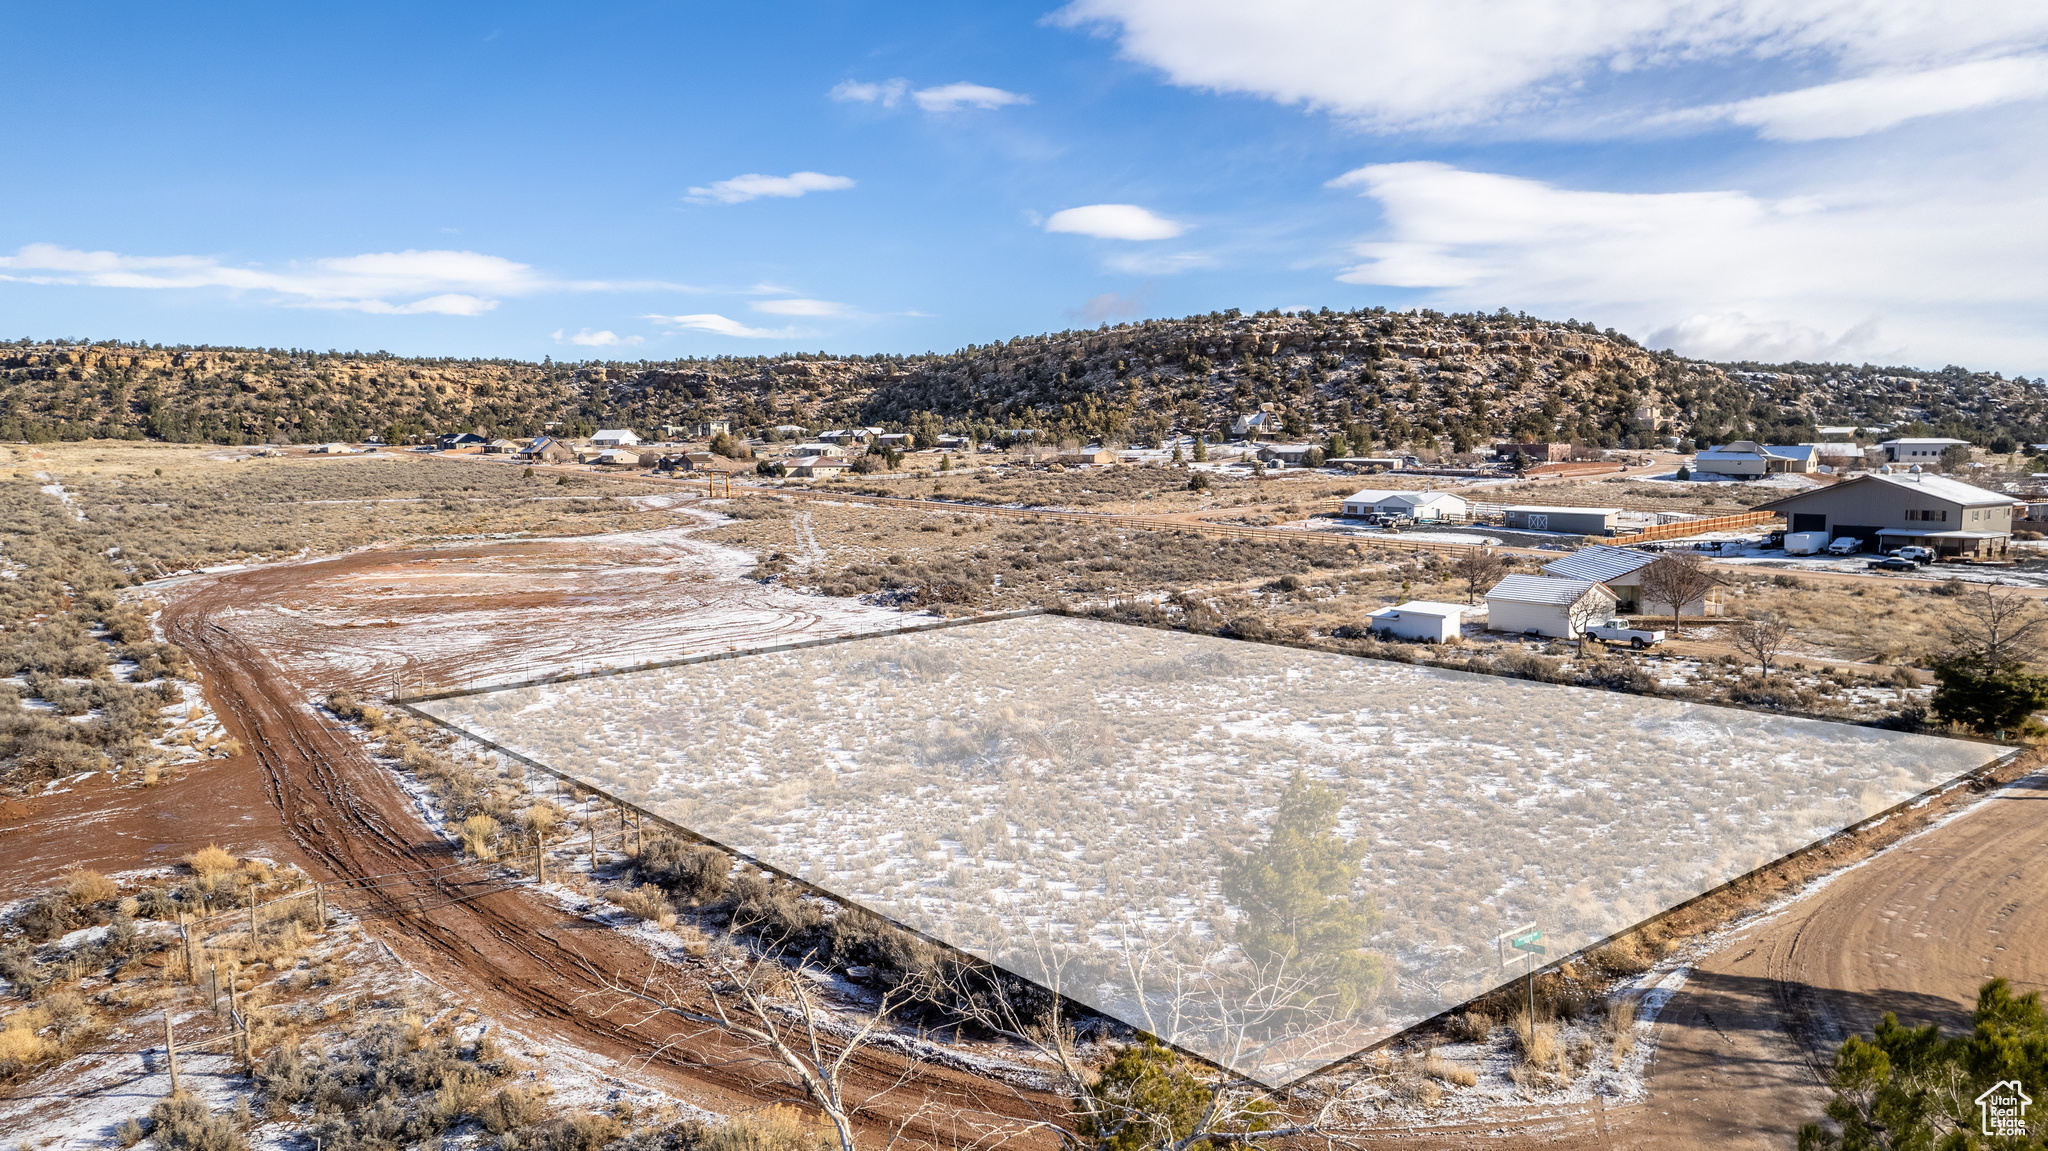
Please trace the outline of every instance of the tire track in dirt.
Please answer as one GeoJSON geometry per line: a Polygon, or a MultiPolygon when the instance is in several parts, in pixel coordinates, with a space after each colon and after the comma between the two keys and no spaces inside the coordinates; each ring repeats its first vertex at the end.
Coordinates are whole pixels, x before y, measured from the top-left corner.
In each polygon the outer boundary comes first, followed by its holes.
{"type": "MultiPolygon", "coordinates": [[[[192,588],[168,602],[162,617],[167,639],[185,648],[204,672],[209,703],[265,775],[269,796],[310,871],[333,882],[387,877],[348,896],[345,904],[366,918],[366,927],[404,958],[484,1012],[542,1040],[565,1043],[622,1065],[633,1061],[636,1078],[705,1108],[730,1113],[789,1095],[757,1053],[714,1031],[681,1039],[663,1022],[637,1025],[593,1017],[581,1002],[601,988],[595,973],[639,976],[652,962],[645,952],[607,927],[575,918],[499,883],[480,893],[464,889],[480,878],[472,871],[432,871],[454,862],[452,848],[421,821],[410,799],[352,737],[322,721],[303,701],[308,691],[232,628],[232,611],[288,590],[302,578],[287,568],[239,574],[192,588]]],[[[917,1087],[876,1102],[870,1113],[877,1126],[909,1117],[928,1092],[936,1101],[987,1114],[988,1120],[1035,1118],[1032,1107],[989,1081],[942,1067],[922,1069],[917,1087]]],[[[859,1094],[883,1091],[903,1075],[904,1063],[885,1051],[857,1056],[848,1087],[859,1094]]],[[[918,1122],[936,1139],[946,1118],[943,1106],[918,1122]]]]}

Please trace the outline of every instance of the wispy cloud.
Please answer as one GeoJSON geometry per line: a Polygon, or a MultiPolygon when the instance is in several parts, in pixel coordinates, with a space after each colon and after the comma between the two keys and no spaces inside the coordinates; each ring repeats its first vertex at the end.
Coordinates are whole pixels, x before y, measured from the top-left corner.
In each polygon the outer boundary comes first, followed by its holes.
{"type": "Polygon", "coordinates": [[[1128,293],[1104,293],[1089,298],[1076,307],[1066,310],[1069,317],[1090,324],[1099,324],[1110,320],[1142,316],[1147,309],[1145,293],[1141,290],[1128,293]]]}
{"type": "Polygon", "coordinates": [[[799,171],[786,176],[746,174],[688,190],[688,198],[697,202],[733,204],[764,197],[795,198],[811,192],[845,190],[855,186],[854,179],[809,171],[799,171]]]}
{"type": "Polygon", "coordinates": [[[887,108],[894,108],[899,104],[909,87],[907,80],[898,78],[880,82],[843,81],[828,92],[829,99],[839,102],[872,103],[887,108]]]}
{"type": "Polygon", "coordinates": [[[1113,253],[1103,260],[1104,266],[1113,271],[1136,275],[1169,275],[1216,266],[1217,259],[1205,251],[1162,251],[1140,250],[1113,253]]]}
{"type": "Polygon", "coordinates": [[[750,327],[719,314],[693,314],[673,316],[651,315],[645,317],[678,329],[702,332],[735,338],[756,339],[786,338],[795,334],[792,328],[770,329],[750,327]]]}
{"type": "Polygon", "coordinates": [[[860,314],[858,310],[847,304],[823,300],[802,298],[757,301],[749,305],[753,311],[776,315],[808,317],[853,317],[860,314]]]}
{"type": "Polygon", "coordinates": [[[559,329],[552,333],[552,337],[557,343],[565,342],[574,345],[592,347],[606,347],[638,344],[642,341],[640,336],[621,337],[609,330],[590,331],[587,327],[572,335],[565,335],[565,330],[559,329]]]}
{"type": "Polygon", "coordinates": [[[1976,61],[1928,70],[1881,73],[1731,102],[1698,107],[1650,118],[1649,126],[1705,124],[1720,121],[1754,128],[1766,140],[1801,141],[1855,137],[1881,131],[1915,119],[2048,97],[2048,55],[2031,54],[1976,61]]]}
{"type": "MultiPolygon", "coordinates": [[[[1514,0],[1510,2],[1414,4],[1405,0],[1299,0],[1279,5],[1248,5],[1232,0],[1074,0],[1050,19],[1058,25],[1089,28],[1114,36],[1124,57],[1158,69],[1175,85],[1254,96],[1326,110],[1377,130],[1442,129],[1484,124],[1490,133],[1515,132],[1514,118],[1539,135],[1554,131],[1555,110],[1603,100],[1612,89],[1593,80],[1654,84],[1654,74],[1697,65],[1738,65],[1720,72],[1736,85],[1762,70],[1739,66],[1793,61],[1832,80],[1870,77],[1887,108],[1899,86],[1893,77],[2037,51],[2048,43],[2048,5],[1992,0],[1803,0],[1514,0]]],[[[1972,80],[1995,87],[2026,87],[2017,65],[2000,65],[1972,80]]],[[[1768,124],[1803,120],[1808,111],[1766,103],[1748,110],[1768,124]]],[[[1813,107],[1857,95],[1853,90],[1791,101],[1813,107]]],[[[1642,106],[1640,85],[1616,96],[1616,107],[1642,106]]],[[[1955,95],[1929,91],[1918,98],[1937,104],[1955,95]]]]}
{"type": "Polygon", "coordinates": [[[908,96],[917,107],[928,113],[947,113],[965,109],[994,110],[1009,106],[1033,103],[1031,96],[990,86],[963,81],[912,90],[907,79],[896,78],[881,82],[845,81],[830,89],[828,96],[835,101],[876,104],[884,108],[895,108],[908,96]]]}
{"type": "Polygon", "coordinates": [[[29,244],[0,259],[0,279],[29,283],[143,290],[221,289],[268,294],[278,305],[394,315],[429,314],[475,316],[496,308],[502,298],[555,291],[680,290],[680,286],[666,283],[557,280],[511,260],[469,251],[409,250],[292,262],[281,269],[224,263],[216,257],[195,255],[139,256],[106,251],[87,251],[50,244],[29,244]]]}
{"type": "Polygon", "coordinates": [[[1765,196],[1737,189],[1648,193],[1589,191],[1429,162],[1368,165],[1332,181],[1374,199],[1384,225],[1379,235],[1352,247],[1358,262],[1338,276],[1341,281],[1417,290],[1434,306],[1489,309],[1505,302],[1534,311],[1594,317],[1691,354],[1722,358],[1849,358],[1934,363],[2001,359],[2027,370],[2048,364],[2048,339],[2035,324],[2015,319],[2048,308],[2048,225],[2041,163],[2012,173],[1960,174],[1936,167],[1915,180],[1888,174],[1824,195],[1765,196]]]}
{"type": "Polygon", "coordinates": [[[1043,225],[1046,232],[1080,234],[1100,238],[1134,241],[1150,241],[1176,237],[1187,231],[1184,225],[1162,217],[1140,206],[1128,204],[1099,204],[1066,209],[1053,213],[1043,225]]]}
{"type": "Polygon", "coordinates": [[[967,108],[994,110],[1007,106],[1032,103],[1030,96],[988,86],[966,82],[956,82],[914,91],[911,96],[921,109],[928,112],[949,112],[967,108]]]}

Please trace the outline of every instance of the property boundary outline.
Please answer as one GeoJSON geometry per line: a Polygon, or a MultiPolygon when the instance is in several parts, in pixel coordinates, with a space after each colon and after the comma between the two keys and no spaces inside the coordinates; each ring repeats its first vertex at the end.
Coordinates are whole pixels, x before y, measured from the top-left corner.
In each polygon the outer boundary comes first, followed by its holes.
{"type": "MultiPolygon", "coordinates": [[[[862,903],[673,821],[599,787],[417,708],[413,704],[759,655],[808,649],[1048,614],[1146,630],[1145,626],[1034,606],[1025,609],[933,621],[887,629],[740,648],[621,668],[610,668],[389,700],[393,705],[422,720],[633,812],[692,841],[720,850],[736,860],[781,879],[817,897],[868,914],[973,966],[1001,970],[1100,1016],[1107,1014],[1046,985],[967,951],[862,903]]],[[[2027,750],[2016,745],[1976,767],[1905,798],[1889,806],[1535,968],[1535,973],[1549,973],[1571,961],[1722,893],[1754,877],[1901,814],[1950,791],[1989,776],[2027,750]]],[[[1524,976],[1519,975],[1271,1089],[1286,1093],[1314,1078],[1350,1066],[1416,1031],[1450,1017],[1524,976]]],[[[1115,1020],[1185,1056],[1241,1079],[1252,1077],[1122,1020],[1115,1020]]],[[[1208,636],[1228,642],[1247,642],[1378,662],[1371,657],[1271,642],[1208,636]]],[[[1994,743],[1988,740],[1942,736],[1962,743],[1994,743]]],[[[1585,689],[1619,695],[1632,694],[1600,688],[1585,689]]]]}

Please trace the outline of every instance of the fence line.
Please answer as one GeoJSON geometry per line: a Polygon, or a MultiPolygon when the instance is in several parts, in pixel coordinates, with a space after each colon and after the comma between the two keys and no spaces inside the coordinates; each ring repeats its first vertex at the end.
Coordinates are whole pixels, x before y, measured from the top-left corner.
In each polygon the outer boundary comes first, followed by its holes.
{"type": "Polygon", "coordinates": [[[1616,538],[1615,542],[1621,545],[1688,536],[1713,531],[1735,530],[1781,519],[1777,512],[1746,512],[1697,520],[1680,521],[1652,526],[1640,532],[1616,538]]]}

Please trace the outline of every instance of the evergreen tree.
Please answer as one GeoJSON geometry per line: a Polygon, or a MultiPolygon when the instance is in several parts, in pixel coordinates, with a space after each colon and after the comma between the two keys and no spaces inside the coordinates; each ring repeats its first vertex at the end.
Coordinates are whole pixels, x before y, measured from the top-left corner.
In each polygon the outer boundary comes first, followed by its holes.
{"type": "Polygon", "coordinates": [[[1263,966],[1279,966],[1304,976],[1315,976],[1338,995],[1341,1010],[1347,1015],[1372,1002],[1386,977],[1382,959],[1364,950],[1367,937],[1378,927],[1379,913],[1369,898],[1352,893],[1366,848],[1335,835],[1342,798],[1328,787],[1295,773],[1283,795],[1266,844],[1231,861],[1221,878],[1222,894],[1240,909],[1236,938],[1246,957],[1263,966]]]}

